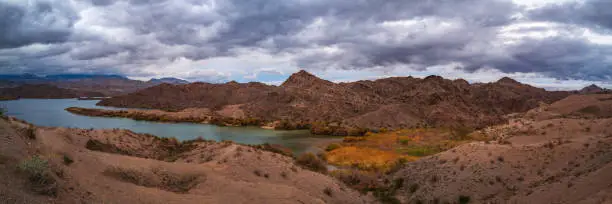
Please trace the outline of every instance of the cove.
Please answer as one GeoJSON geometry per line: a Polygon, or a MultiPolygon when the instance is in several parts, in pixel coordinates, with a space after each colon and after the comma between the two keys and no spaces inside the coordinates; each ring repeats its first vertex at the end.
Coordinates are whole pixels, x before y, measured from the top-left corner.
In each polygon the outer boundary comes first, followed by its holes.
{"type": "Polygon", "coordinates": [[[0,101],[0,106],[7,110],[6,115],[12,116],[21,119],[38,126],[57,127],[108,129],[118,128],[130,130],[134,132],[151,134],[162,137],[174,137],[181,141],[193,139],[200,137],[206,139],[218,141],[227,140],[243,144],[261,144],[268,143],[281,145],[291,149],[297,154],[307,152],[318,151],[322,145],[332,142],[338,142],[342,139],[338,137],[312,135],[309,131],[305,130],[290,131],[270,130],[264,129],[257,127],[223,127],[206,124],[176,123],[166,123],[142,121],[137,121],[130,119],[120,118],[91,117],[72,114],[63,109],[70,107],[110,109],[121,109],[101,106],[96,106],[97,100],[57,99],[21,99],[10,101],[0,101]]]}

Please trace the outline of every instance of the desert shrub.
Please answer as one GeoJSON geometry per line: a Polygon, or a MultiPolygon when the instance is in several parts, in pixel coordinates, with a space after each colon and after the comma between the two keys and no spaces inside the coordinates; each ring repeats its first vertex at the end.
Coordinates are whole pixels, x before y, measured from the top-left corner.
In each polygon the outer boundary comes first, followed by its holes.
{"type": "Polygon", "coordinates": [[[52,176],[49,165],[47,160],[43,159],[38,156],[34,156],[29,159],[22,161],[18,166],[19,170],[27,175],[30,186],[33,191],[40,194],[54,196],[57,194],[57,186],[55,178],[52,176]]]}
{"type": "Polygon", "coordinates": [[[414,193],[419,189],[419,185],[418,183],[414,183],[410,185],[409,188],[410,193],[414,193]]]}
{"type": "Polygon", "coordinates": [[[329,144],[326,148],[325,150],[328,151],[332,151],[341,147],[342,146],[336,143],[331,143],[333,144],[329,144]]]}
{"type": "Polygon", "coordinates": [[[153,187],[172,192],[179,193],[183,193],[187,192],[198,184],[198,175],[190,174],[185,174],[187,175],[173,173],[158,169],[153,169],[152,172],[145,172],[137,170],[118,167],[111,167],[106,169],[103,173],[105,175],[122,181],[145,187],[153,187]]]}
{"type": "Polygon", "coordinates": [[[25,136],[30,139],[35,140],[37,135],[36,132],[36,128],[32,126],[30,126],[25,129],[25,136]]]}
{"type": "Polygon", "coordinates": [[[500,162],[504,162],[504,157],[502,156],[498,156],[497,160],[500,162]]]}
{"type": "Polygon", "coordinates": [[[4,116],[6,112],[6,108],[0,106],[0,116],[4,116]]]}
{"type": "Polygon", "coordinates": [[[452,139],[459,140],[465,140],[469,139],[469,136],[472,131],[473,131],[471,128],[463,126],[459,126],[452,129],[452,139]]]}
{"type": "Polygon", "coordinates": [[[281,172],[281,174],[280,174],[282,178],[287,179],[288,177],[288,176],[287,172],[283,172],[285,171],[281,172]]]}
{"type": "Polygon", "coordinates": [[[260,170],[254,170],[253,172],[256,176],[261,177],[262,175],[262,174],[260,170]]]}
{"type": "Polygon", "coordinates": [[[86,144],[86,148],[93,151],[97,151],[109,153],[114,153],[126,155],[132,155],[128,152],[117,147],[111,144],[107,144],[97,140],[89,139],[86,144]]]}
{"type": "Polygon", "coordinates": [[[264,143],[265,144],[257,145],[249,145],[251,146],[258,149],[262,150],[279,154],[291,157],[293,157],[293,153],[292,150],[283,146],[278,144],[274,144],[264,143]]]}
{"type": "Polygon", "coordinates": [[[469,196],[461,195],[460,195],[458,199],[458,202],[461,204],[465,204],[469,203],[471,199],[470,198],[469,196]]]}
{"type": "Polygon", "coordinates": [[[74,161],[67,155],[63,155],[63,162],[65,165],[69,165],[73,163],[74,161]]]}
{"type": "Polygon", "coordinates": [[[598,114],[600,112],[600,108],[598,106],[592,105],[590,106],[588,106],[583,108],[578,111],[582,113],[597,115],[595,114],[598,114]]]}
{"type": "Polygon", "coordinates": [[[327,168],[324,162],[318,158],[318,157],[311,153],[306,153],[299,156],[296,161],[297,163],[298,164],[310,170],[319,172],[323,173],[327,173],[327,168]]]}
{"type": "Polygon", "coordinates": [[[364,137],[360,137],[348,136],[343,138],[343,142],[350,143],[350,142],[354,142],[365,141],[366,138],[364,137]]]}
{"type": "Polygon", "coordinates": [[[323,190],[324,194],[326,194],[328,196],[332,197],[332,192],[331,188],[327,187],[323,190]]]}

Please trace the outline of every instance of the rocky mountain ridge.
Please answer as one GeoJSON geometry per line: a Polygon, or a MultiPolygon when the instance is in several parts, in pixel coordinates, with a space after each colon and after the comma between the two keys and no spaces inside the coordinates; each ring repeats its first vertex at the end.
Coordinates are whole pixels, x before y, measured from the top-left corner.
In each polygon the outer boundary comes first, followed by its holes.
{"type": "Polygon", "coordinates": [[[419,126],[466,126],[472,128],[477,128],[505,121],[503,115],[518,112],[523,112],[536,107],[542,102],[551,103],[566,97],[571,92],[555,91],[548,91],[518,82],[509,78],[503,78],[496,82],[490,83],[470,84],[463,80],[450,80],[437,76],[430,76],[423,79],[408,77],[394,77],[369,81],[361,81],[346,83],[335,83],[321,79],[305,71],[301,71],[291,75],[281,86],[273,86],[255,82],[247,83],[230,82],[223,84],[197,83],[182,85],[163,84],[132,93],[103,100],[98,105],[171,110],[180,110],[188,108],[207,108],[215,110],[238,106],[239,111],[243,111],[246,117],[251,117],[269,121],[288,121],[292,123],[321,124],[340,126],[371,128],[403,128],[419,126]]]}

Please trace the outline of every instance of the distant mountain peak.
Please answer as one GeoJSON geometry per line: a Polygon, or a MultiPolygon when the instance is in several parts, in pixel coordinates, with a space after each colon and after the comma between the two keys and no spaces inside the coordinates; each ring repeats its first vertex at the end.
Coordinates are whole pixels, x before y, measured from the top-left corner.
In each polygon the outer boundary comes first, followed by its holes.
{"type": "Polygon", "coordinates": [[[177,84],[187,84],[191,82],[182,79],[171,77],[165,77],[163,78],[158,78],[160,79],[154,78],[150,80],[149,79],[149,83],[157,83],[162,84],[160,83],[177,84]]]}
{"type": "Polygon", "coordinates": [[[300,70],[300,71],[293,74],[280,86],[285,87],[311,87],[317,85],[332,85],[333,83],[329,81],[320,78],[304,70],[300,70]]]}
{"type": "Polygon", "coordinates": [[[585,87],[578,92],[585,94],[594,93],[604,92],[606,90],[594,84],[593,84],[586,87],[585,87]]]}
{"type": "Polygon", "coordinates": [[[500,79],[496,82],[498,83],[511,84],[521,84],[521,83],[511,78],[507,77],[504,77],[500,79]]]}

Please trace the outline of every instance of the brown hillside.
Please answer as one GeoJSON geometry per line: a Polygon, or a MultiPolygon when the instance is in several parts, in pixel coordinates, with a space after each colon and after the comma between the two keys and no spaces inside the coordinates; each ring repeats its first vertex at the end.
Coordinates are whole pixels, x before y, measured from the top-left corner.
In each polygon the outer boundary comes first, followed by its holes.
{"type": "Polygon", "coordinates": [[[453,149],[409,163],[387,179],[402,184],[401,186],[390,186],[389,191],[403,203],[594,203],[612,203],[612,197],[612,129],[608,128],[612,125],[612,110],[603,106],[612,107],[612,95],[576,95],[531,111],[523,117],[518,117],[503,125],[491,127],[475,133],[484,135],[495,140],[488,142],[475,142],[459,146],[453,149]],[[600,110],[593,109],[584,113],[584,107],[603,107],[600,110]]]}
{"type": "Polygon", "coordinates": [[[492,83],[471,85],[464,80],[448,80],[438,76],[430,76],[423,79],[408,77],[395,77],[371,81],[360,81],[348,83],[333,83],[319,78],[305,71],[301,71],[292,75],[280,86],[271,86],[259,83],[240,84],[233,82],[222,84],[196,83],[185,85],[161,85],[133,93],[100,101],[100,105],[124,107],[181,110],[187,108],[207,108],[219,110],[228,105],[236,105],[249,117],[255,117],[270,121],[281,120],[312,123],[316,121],[329,123],[336,122],[344,126],[352,126],[372,128],[388,127],[393,128],[410,127],[423,125],[483,127],[487,125],[503,122],[502,115],[517,112],[523,112],[536,107],[541,102],[550,103],[568,96],[570,92],[551,92],[520,83],[508,78],[492,83]]]}

